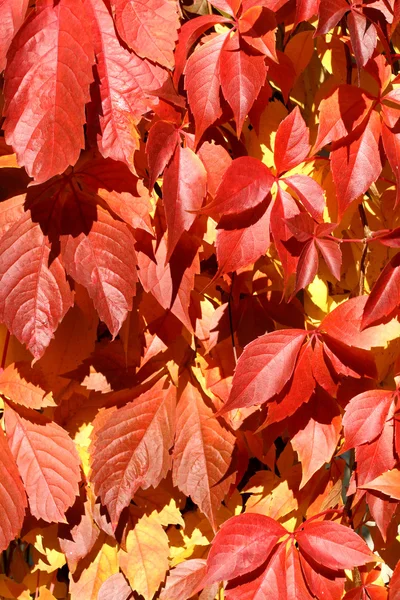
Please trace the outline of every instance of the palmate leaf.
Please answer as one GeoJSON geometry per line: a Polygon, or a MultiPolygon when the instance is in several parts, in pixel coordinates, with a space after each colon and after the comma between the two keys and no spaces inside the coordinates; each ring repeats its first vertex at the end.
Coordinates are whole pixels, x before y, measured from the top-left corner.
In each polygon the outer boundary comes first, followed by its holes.
{"type": "Polygon", "coordinates": [[[5,118],[4,129],[7,143],[13,146],[21,166],[25,166],[28,173],[38,183],[45,181],[77,162],[81,150],[84,146],[85,103],[89,101],[89,86],[93,79],[92,68],[94,58],[84,6],[81,0],[61,0],[55,5],[49,0],[43,0],[37,13],[33,13],[14,39],[8,55],[5,77],[5,118]]]}

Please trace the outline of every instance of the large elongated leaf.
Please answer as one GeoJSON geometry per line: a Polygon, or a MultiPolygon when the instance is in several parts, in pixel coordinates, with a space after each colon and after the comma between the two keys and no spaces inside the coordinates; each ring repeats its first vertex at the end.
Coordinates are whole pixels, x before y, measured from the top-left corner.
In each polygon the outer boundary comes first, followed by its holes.
{"type": "Polygon", "coordinates": [[[200,46],[195,51],[190,57],[185,68],[185,85],[188,95],[188,101],[194,117],[196,128],[196,139],[199,140],[206,129],[215,122],[222,113],[220,97],[220,65],[221,53],[230,32],[216,36],[211,36],[200,46]]]}
{"type": "Polygon", "coordinates": [[[400,500],[400,471],[397,469],[393,469],[382,474],[366,484],[362,486],[365,489],[375,490],[393,498],[393,499],[400,500]]]}
{"type": "Polygon", "coordinates": [[[25,17],[29,2],[29,0],[0,0],[0,73],[4,70],[6,63],[6,54],[14,36],[23,22],[25,17]]]}
{"type": "Polygon", "coordinates": [[[133,530],[129,531],[126,542],[126,551],[120,550],[120,566],[127,578],[132,588],[136,591],[146,600],[152,600],[160,584],[164,579],[168,566],[168,557],[169,553],[168,538],[163,528],[156,520],[144,515],[138,522],[133,530]]]}
{"type": "Polygon", "coordinates": [[[399,286],[400,276],[400,253],[398,253],[388,262],[378,278],[366,302],[362,319],[362,327],[367,327],[380,321],[391,314],[400,302],[399,286]]]}
{"type": "Polygon", "coordinates": [[[85,7],[90,16],[90,20],[96,58],[96,68],[100,84],[99,89],[101,105],[99,120],[101,132],[98,141],[100,151],[104,157],[109,157],[117,161],[125,162],[129,168],[133,169],[133,155],[139,144],[139,135],[135,127],[141,115],[149,109],[149,102],[146,98],[145,92],[159,88],[163,81],[163,72],[144,60],[129,52],[121,46],[116,35],[112,18],[103,0],[85,0],[85,7]]]}
{"type": "Polygon", "coordinates": [[[136,266],[136,256],[134,248],[134,239],[128,227],[123,223],[115,219],[107,212],[99,207],[95,207],[87,198],[80,199],[73,195],[70,206],[71,212],[68,218],[72,221],[75,217],[74,231],[63,236],[62,245],[62,257],[67,272],[76,281],[86,287],[97,311],[101,320],[105,322],[112,335],[116,336],[132,306],[132,300],[135,294],[137,277],[136,266]]]}
{"type": "Polygon", "coordinates": [[[310,150],[309,139],[309,131],[302,116],[298,107],[296,107],[280,124],[276,134],[275,142],[274,155],[275,164],[278,174],[291,169],[302,162],[307,156],[310,150]]]}
{"type": "Polygon", "coordinates": [[[375,558],[362,538],[349,528],[334,522],[320,521],[311,521],[305,523],[301,531],[296,533],[296,539],[301,550],[325,568],[336,570],[343,569],[351,569],[355,566],[363,565],[369,562],[373,562],[375,558]]]}
{"type": "Polygon", "coordinates": [[[173,473],[174,483],[185,495],[190,496],[210,521],[214,529],[216,529],[216,513],[227,490],[223,480],[230,465],[234,444],[234,436],[218,421],[213,412],[207,405],[198,387],[189,380],[182,394],[177,409],[177,434],[173,456],[173,473]]]}
{"type": "Polygon", "coordinates": [[[249,209],[254,208],[266,198],[274,181],[271,171],[258,159],[251,157],[241,157],[232,161],[232,162],[225,171],[213,201],[204,208],[203,212],[212,215],[225,214],[234,214],[241,213],[249,209]]]}
{"type": "Polygon", "coordinates": [[[175,125],[166,121],[159,121],[154,124],[150,130],[146,146],[146,153],[148,158],[148,162],[150,175],[149,188],[152,189],[156,180],[164,170],[171,159],[179,142],[179,133],[175,125]]]}
{"type": "Polygon", "coordinates": [[[334,144],[332,149],[331,160],[332,174],[335,185],[340,218],[353,200],[365,193],[373,182],[374,183],[380,174],[382,167],[379,149],[379,141],[381,130],[381,122],[377,111],[372,111],[367,121],[359,126],[347,140],[334,144]]]}
{"type": "Polygon", "coordinates": [[[22,477],[28,495],[30,511],[36,518],[51,522],[65,522],[65,512],[73,504],[78,493],[78,484],[80,480],[79,458],[73,442],[65,430],[37,413],[33,413],[30,421],[28,412],[23,411],[22,416],[6,405],[5,415],[6,432],[10,447],[22,477]]]}
{"type": "Polygon", "coordinates": [[[359,394],[352,398],[346,408],[343,423],[345,435],[345,444],[343,451],[356,446],[373,441],[381,432],[388,414],[393,395],[392,391],[378,390],[369,391],[359,394]]]}
{"type": "Polygon", "coordinates": [[[306,332],[302,330],[293,329],[272,332],[262,336],[247,345],[237,364],[232,384],[232,391],[228,400],[223,408],[224,412],[237,408],[247,407],[264,403],[280,392],[285,384],[290,378],[293,372],[298,354],[305,338],[306,332]]]}
{"type": "Polygon", "coordinates": [[[179,20],[176,0],[111,0],[115,10],[116,23],[119,34],[124,40],[139,56],[149,59],[171,69],[175,63],[173,53],[176,41],[178,37],[177,32],[179,28],[179,20]]]}
{"type": "Polygon", "coordinates": [[[266,73],[266,68],[263,55],[248,54],[245,49],[241,47],[238,34],[236,34],[227,42],[223,49],[221,56],[221,61],[223,65],[221,72],[221,83],[223,95],[232,109],[235,118],[237,135],[239,136],[243,126],[244,121],[259,93],[265,81],[266,73]]]}
{"type": "Polygon", "coordinates": [[[89,99],[89,86],[93,78],[92,74],[93,52],[87,26],[87,17],[81,0],[61,0],[55,4],[46,0],[37,14],[32,13],[29,22],[17,33],[9,52],[5,80],[5,101],[4,114],[6,118],[4,127],[7,143],[13,146],[19,162],[37,182],[42,182],[63,171],[70,165],[75,164],[84,145],[85,104],[89,99]]]}
{"type": "Polygon", "coordinates": [[[358,87],[345,84],[339,86],[326,98],[321,101],[319,108],[319,124],[317,140],[314,147],[314,151],[318,151],[323,146],[346,137],[364,120],[373,103],[373,98],[368,95],[358,87]]]}
{"type": "Polygon", "coordinates": [[[296,423],[295,427],[297,430],[291,438],[291,442],[294,449],[297,453],[302,466],[302,473],[301,488],[305,485],[316,471],[326,463],[330,462],[335,450],[339,439],[341,427],[341,420],[339,408],[336,403],[329,395],[319,391],[296,415],[296,423]]]}
{"type": "Polygon", "coordinates": [[[275,600],[278,598],[286,598],[286,581],[283,575],[286,569],[286,549],[283,543],[276,551],[261,575],[251,581],[225,591],[227,600],[275,600]]]}
{"type": "Polygon", "coordinates": [[[200,209],[206,195],[207,173],[200,159],[191,149],[178,146],[170,163],[165,171],[163,187],[163,194],[168,230],[168,250],[167,259],[168,261],[184,231],[188,231],[196,218],[195,211],[200,209]]]}
{"type": "Polygon", "coordinates": [[[39,224],[31,220],[30,211],[27,211],[15,225],[9,229],[0,241],[0,319],[19,340],[27,346],[35,358],[40,358],[50,342],[59,323],[73,302],[73,295],[60,259],[57,257],[50,261],[50,244],[39,224]]]}
{"type": "Polygon", "coordinates": [[[207,583],[235,578],[253,571],[263,563],[280,538],[287,533],[283,526],[269,517],[263,515],[246,513],[230,518],[223,525],[214,539],[207,561],[207,583]]]}
{"type": "Polygon", "coordinates": [[[116,527],[121,512],[129,503],[140,486],[145,489],[151,486],[156,487],[169,470],[171,459],[168,451],[172,445],[175,428],[175,396],[174,387],[164,391],[160,384],[112,414],[97,435],[92,452],[92,479],[96,493],[107,507],[113,524],[116,527]]]}
{"type": "Polygon", "coordinates": [[[3,430],[0,433],[0,449],[1,453],[0,470],[1,480],[0,489],[0,501],[2,508],[2,517],[0,523],[0,551],[6,550],[11,542],[17,535],[21,529],[27,504],[26,494],[13,456],[7,443],[3,430]]]}

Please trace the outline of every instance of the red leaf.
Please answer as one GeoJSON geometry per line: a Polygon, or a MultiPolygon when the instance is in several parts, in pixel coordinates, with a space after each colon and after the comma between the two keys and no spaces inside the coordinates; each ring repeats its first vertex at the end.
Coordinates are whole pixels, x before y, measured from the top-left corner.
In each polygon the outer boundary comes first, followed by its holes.
{"type": "Polygon", "coordinates": [[[287,598],[299,600],[311,600],[312,597],[306,585],[302,571],[299,558],[299,554],[292,541],[287,549],[285,575],[286,583],[286,590],[287,598]]]}
{"type": "Polygon", "coordinates": [[[296,414],[291,439],[291,443],[302,465],[302,477],[300,488],[304,487],[317,470],[321,468],[325,463],[329,463],[334,453],[339,439],[341,428],[341,421],[340,412],[336,402],[325,392],[317,387],[317,391],[308,403],[303,406],[296,414]]]}
{"type": "Polygon", "coordinates": [[[177,433],[173,455],[173,482],[186,496],[190,496],[209,520],[215,531],[217,527],[216,514],[228,489],[224,480],[231,461],[235,438],[217,419],[197,386],[189,380],[182,393],[177,408],[177,433]]]}
{"type": "Polygon", "coordinates": [[[194,117],[196,129],[196,141],[200,140],[205,130],[216,121],[222,113],[220,97],[220,66],[221,54],[230,32],[219,35],[212,35],[207,37],[202,45],[197,47],[195,51],[189,58],[185,70],[185,88],[187,91],[189,105],[194,117]]]}
{"type": "Polygon", "coordinates": [[[77,234],[64,235],[62,239],[62,256],[66,270],[77,282],[86,287],[100,318],[107,326],[113,337],[117,335],[128,313],[132,308],[132,300],[134,295],[137,278],[136,265],[136,257],[133,237],[127,226],[114,218],[107,212],[98,207],[95,221],[92,212],[97,210],[86,197],[78,198],[71,198],[69,219],[74,219],[79,228],[77,234]],[[87,235],[82,232],[88,231],[87,235]]]}
{"type": "MultiPolygon", "coordinates": [[[[184,233],[177,245],[174,253],[171,257],[169,263],[166,263],[167,249],[165,238],[160,241],[154,256],[150,253],[139,252],[138,259],[140,280],[146,292],[151,292],[162,307],[171,311],[185,326],[190,331],[194,331],[190,316],[191,294],[194,287],[195,274],[200,271],[199,246],[195,239],[184,233]]],[[[157,246],[154,241],[153,246],[157,246]]]]}
{"type": "Polygon", "coordinates": [[[174,154],[177,145],[180,139],[178,131],[174,124],[164,121],[158,121],[150,129],[146,146],[146,153],[148,158],[149,172],[149,185],[150,191],[154,187],[154,183],[162,173],[174,154]]]}
{"type": "Polygon", "coordinates": [[[377,34],[375,26],[372,24],[367,22],[367,18],[364,15],[352,10],[348,16],[347,23],[349,30],[351,42],[358,68],[360,69],[366,65],[373,53],[377,43],[377,34]]]}
{"type": "Polygon", "coordinates": [[[84,7],[81,0],[61,0],[55,5],[48,3],[32,16],[15,37],[9,52],[5,78],[4,130],[7,143],[14,147],[19,162],[38,183],[45,181],[77,162],[81,150],[84,146],[85,103],[89,101],[89,86],[93,78],[92,74],[93,52],[87,27],[84,7]],[[40,69],[40,77],[35,76],[40,69]]]}
{"type": "Polygon", "coordinates": [[[274,154],[275,164],[278,174],[282,173],[291,169],[301,163],[308,155],[310,150],[309,139],[309,131],[298,107],[296,107],[280,124],[277,131],[275,141],[274,154]]]}
{"type": "Polygon", "coordinates": [[[189,51],[198,38],[209,29],[216,24],[221,23],[227,23],[231,21],[221,15],[212,15],[202,15],[183,24],[180,30],[178,43],[175,52],[175,67],[173,76],[175,85],[177,86],[184,69],[189,51]]]}
{"type": "Polygon", "coordinates": [[[346,407],[343,422],[345,437],[345,444],[342,450],[345,451],[356,446],[372,441],[381,433],[391,405],[393,397],[393,392],[378,389],[364,392],[353,397],[346,407]]]}
{"type": "Polygon", "coordinates": [[[52,394],[47,392],[43,388],[45,385],[45,379],[38,366],[34,371],[28,363],[20,362],[9,364],[4,370],[0,372],[0,394],[27,408],[39,409],[49,406],[56,406],[52,394]]]}
{"type": "Polygon", "coordinates": [[[223,407],[223,412],[238,408],[247,407],[265,403],[275,395],[280,392],[285,384],[290,378],[293,372],[297,358],[307,332],[302,330],[293,329],[276,331],[263,335],[246,346],[238,361],[233,379],[230,397],[223,407]],[[281,368],[284,363],[285,368],[281,368]]]}
{"type": "Polygon", "coordinates": [[[351,202],[366,192],[370,186],[379,177],[382,167],[379,150],[379,141],[381,130],[381,121],[378,112],[372,111],[368,120],[353,132],[347,141],[334,144],[332,148],[331,161],[332,174],[335,185],[340,220],[351,202]]]}
{"type": "Polygon", "coordinates": [[[0,4],[0,72],[2,72],[6,65],[6,55],[13,38],[22,24],[24,20],[27,10],[29,4],[29,0],[3,0],[0,4]]]}
{"type": "Polygon", "coordinates": [[[219,145],[208,143],[210,142],[204,142],[197,153],[202,161],[207,172],[207,190],[211,197],[214,197],[226,170],[232,162],[232,160],[229,154],[225,148],[219,145]]]}
{"type": "Polygon", "coordinates": [[[334,277],[340,282],[341,276],[342,253],[340,246],[336,241],[328,239],[316,239],[315,242],[324,259],[327,266],[334,277]]]}
{"type": "Polygon", "coordinates": [[[301,348],[292,380],[290,384],[290,388],[280,401],[278,400],[271,402],[268,406],[268,412],[265,424],[266,425],[281,421],[292,415],[305,403],[309,401],[315,388],[315,380],[310,366],[313,362],[314,355],[312,345],[308,343],[301,348]]]}
{"type": "Polygon", "coordinates": [[[50,260],[51,247],[39,224],[31,220],[30,211],[27,211],[16,224],[9,229],[2,238],[0,244],[0,320],[5,323],[11,333],[15,335],[21,343],[25,343],[35,358],[40,358],[49,344],[60,321],[73,303],[73,296],[59,257],[50,260]]]}
{"type": "Polygon", "coordinates": [[[400,201],[400,135],[396,127],[394,130],[390,128],[383,122],[382,127],[382,139],[385,152],[388,160],[396,179],[396,197],[395,206],[397,207],[400,201]]]}
{"type": "Polygon", "coordinates": [[[224,173],[222,180],[219,186],[214,200],[203,208],[202,212],[212,215],[225,214],[223,215],[241,213],[258,205],[266,198],[274,181],[273,176],[268,168],[258,159],[246,156],[234,159],[224,173]]]}
{"type": "Polygon", "coordinates": [[[65,522],[65,511],[72,506],[79,491],[78,486],[80,479],[80,461],[74,444],[66,431],[58,425],[37,413],[30,413],[25,409],[20,409],[21,415],[6,405],[5,410],[5,420],[6,432],[11,451],[15,459],[28,495],[30,511],[38,519],[42,519],[48,522],[65,522]]]}
{"type": "Polygon", "coordinates": [[[225,589],[225,596],[227,600],[276,600],[277,598],[286,599],[286,590],[285,579],[282,575],[286,569],[286,549],[284,543],[277,548],[262,574],[258,577],[249,582],[230,589],[225,589]]]}
{"type": "Polygon", "coordinates": [[[301,550],[325,568],[336,570],[347,569],[352,569],[356,566],[360,566],[369,562],[373,562],[376,558],[370,550],[362,538],[349,528],[334,522],[322,521],[310,521],[303,524],[300,530],[296,532],[296,540],[301,550]]]}
{"type": "Polygon", "coordinates": [[[168,250],[166,261],[168,261],[184,231],[188,231],[196,218],[196,212],[200,209],[206,195],[207,173],[200,159],[191,149],[178,146],[170,163],[165,170],[163,184],[163,196],[168,232],[168,250]]]}
{"type": "Polygon", "coordinates": [[[221,528],[215,537],[207,561],[207,583],[232,579],[253,571],[262,564],[282,536],[288,533],[284,527],[269,517],[257,514],[245,513],[231,518],[224,522],[221,528]]]}
{"type": "Polygon", "coordinates": [[[270,225],[270,215],[272,207],[271,202],[266,209],[265,201],[251,211],[251,221],[247,222],[240,214],[241,223],[239,224],[237,219],[222,218],[217,230],[216,251],[219,268],[219,273],[225,273],[232,272],[255,262],[261,256],[265,254],[270,245],[270,237],[269,233],[270,225]]]}
{"type": "Polygon", "coordinates": [[[397,469],[392,469],[394,470],[388,471],[368,482],[368,483],[361,486],[364,490],[365,489],[375,490],[393,498],[393,499],[400,500],[400,471],[397,469]]]}
{"type": "Polygon", "coordinates": [[[116,573],[107,578],[99,589],[97,600],[109,600],[111,597],[115,600],[130,600],[133,596],[133,592],[127,581],[122,573],[116,573]]]}
{"type": "Polygon", "coordinates": [[[251,46],[272,60],[277,62],[276,51],[275,47],[276,43],[276,29],[277,25],[275,15],[273,11],[264,6],[253,6],[246,9],[241,16],[239,20],[239,31],[243,39],[251,46]]]}
{"type": "Polygon", "coordinates": [[[350,346],[354,346],[366,350],[371,350],[371,348],[386,345],[387,340],[380,327],[371,327],[365,330],[361,330],[361,325],[363,316],[364,308],[368,300],[368,296],[359,296],[349,299],[338,306],[324,318],[321,329],[327,333],[332,337],[350,346]]]}
{"type": "Polygon", "coordinates": [[[302,289],[303,289],[313,281],[318,271],[318,252],[314,241],[313,239],[306,243],[300,255],[296,272],[296,284],[293,296],[297,294],[302,289]]]}
{"type": "Polygon", "coordinates": [[[362,328],[375,324],[391,314],[400,303],[400,296],[399,292],[400,288],[399,280],[400,274],[400,253],[398,253],[388,262],[378,278],[366,302],[362,319],[362,328]]]}
{"type": "Polygon", "coordinates": [[[389,585],[389,600],[399,600],[400,598],[400,561],[398,561],[391,578],[389,585]]]}
{"type": "Polygon", "coordinates": [[[319,5],[319,0],[296,0],[296,12],[295,25],[296,25],[303,21],[307,21],[317,14],[319,5]]]}
{"type": "Polygon", "coordinates": [[[297,195],[303,205],[313,218],[320,222],[322,221],[323,214],[325,207],[324,193],[322,187],[314,180],[310,177],[303,175],[296,175],[298,174],[283,178],[283,180],[297,195]]]}
{"type": "Polygon", "coordinates": [[[92,453],[92,480],[95,492],[107,508],[115,529],[122,511],[129,504],[135,493],[141,486],[144,490],[151,486],[156,487],[169,471],[171,459],[169,453],[175,432],[175,388],[162,389],[162,382],[123,407],[113,412],[96,436],[92,453]]]}
{"type": "Polygon", "coordinates": [[[202,559],[189,559],[179,564],[172,569],[166,579],[165,586],[161,592],[160,596],[160,600],[181,600],[184,598],[190,598],[199,590],[206,573],[206,560],[202,559]]]}
{"type": "Polygon", "coordinates": [[[329,97],[322,100],[319,106],[319,124],[317,140],[313,149],[314,153],[320,150],[323,146],[346,137],[360,125],[369,111],[373,103],[373,98],[368,95],[359,87],[344,84],[339,86],[333,91],[329,97]]]}
{"type": "Polygon", "coordinates": [[[263,55],[249,54],[241,47],[238,34],[235,34],[225,45],[221,54],[221,64],[223,64],[223,68],[220,73],[222,91],[225,98],[233,112],[236,124],[236,131],[239,138],[245,120],[265,81],[266,75],[266,68],[263,55]]]}
{"type": "Polygon", "coordinates": [[[133,170],[133,154],[139,146],[139,134],[135,127],[141,116],[148,110],[149,103],[143,90],[154,90],[160,87],[165,78],[162,70],[157,68],[127,51],[120,44],[116,35],[112,18],[106,6],[102,0],[85,0],[85,6],[90,18],[96,58],[96,69],[100,85],[99,90],[101,105],[99,119],[101,133],[98,138],[98,145],[101,153],[105,158],[109,157],[117,161],[125,162],[129,168],[133,170]]]}
{"type": "Polygon", "coordinates": [[[2,508],[2,517],[0,523],[0,551],[6,550],[13,539],[18,535],[23,523],[27,501],[24,487],[12,454],[8,445],[3,430],[0,433],[0,450],[2,458],[0,462],[0,473],[2,484],[0,487],[0,501],[2,508]]]}
{"type": "Polygon", "coordinates": [[[327,33],[337,24],[350,8],[345,0],[323,0],[319,6],[319,20],[316,35],[319,35],[327,33]]]}
{"type": "Polygon", "coordinates": [[[277,194],[271,212],[271,231],[278,254],[281,261],[284,274],[284,284],[287,285],[289,278],[296,269],[298,261],[298,256],[293,256],[289,250],[287,243],[289,239],[293,237],[288,225],[288,220],[298,215],[300,211],[295,201],[292,196],[278,186],[277,194]]]}
{"type": "Polygon", "coordinates": [[[300,561],[305,580],[310,590],[316,598],[324,598],[324,600],[335,600],[342,597],[344,589],[344,585],[346,580],[344,573],[342,573],[321,568],[317,563],[309,557],[306,558],[300,551],[300,561]]]}
{"type": "Polygon", "coordinates": [[[381,435],[373,441],[356,447],[355,453],[357,464],[357,485],[361,487],[372,480],[379,476],[383,473],[392,469],[397,462],[394,453],[394,433],[393,420],[385,422],[381,435]]]}
{"type": "Polygon", "coordinates": [[[110,0],[115,10],[115,19],[118,32],[122,39],[139,55],[171,69],[174,65],[174,58],[173,53],[178,36],[177,32],[179,28],[179,19],[177,11],[177,4],[172,0],[147,0],[143,1],[133,0],[110,0]]]}

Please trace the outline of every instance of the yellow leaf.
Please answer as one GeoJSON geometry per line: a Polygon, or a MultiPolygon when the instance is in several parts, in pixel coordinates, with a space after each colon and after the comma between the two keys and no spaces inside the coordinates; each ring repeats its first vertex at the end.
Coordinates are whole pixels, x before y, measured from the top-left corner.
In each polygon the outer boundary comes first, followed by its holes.
{"type": "Polygon", "coordinates": [[[170,479],[161,481],[156,490],[149,488],[146,490],[139,489],[136,493],[134,499],[135,504],[149,517],[156,521],[161,525],[165,526],[172,525],[179,525],[183,527],[185,523],[178,507],[183,508],[186,500],[184,496],[177,489],[173,487],[170,479]]]}
{"type": "Polygon", "coordinates": [[[66,564],[66,559],[61,550],[58,539],[58,525],[54,524],[44,528],[36,528],[28,532],[23,539],[32,545],[34,549],[33,554],[34,567],[32,573],[38,570],[50,573],[60,568],[66,564]]]}
{"type": "Polygon", "coordinates": [[[38,600],[56,600],[56,597],[51,593],[47,587],[43,587],[39,588],[39,593],[38,600]]]}
{"type": "Polygon", "coordinates": [[[129,532],[126,541],[126,552],[121,549],[119,553],[119,561],[121,569],[127,578],[132,588],[144,597],[145,600],[152,600],[157,590],[164,578],[169,567],[168,560],[169,551],[168,542],[168,538],[162,526],[155,520],[145,515],[139,520],[134,529],[129,532]]]}
{"type": "Polygon", "coordinates": [[[79,579],[74,576],[70,576],[70,588],[71,600],[97,600],[99,591],[102,584],[110,577],[119,571],[118,562],[117,546],[115,540],[108,536],[102,532],[96,545],[94,550],[89,556],[84,559],[83,563],[88,566],[80,572],[79,579]],[[94,560],[91,559],[97,550],[94,560]]]}

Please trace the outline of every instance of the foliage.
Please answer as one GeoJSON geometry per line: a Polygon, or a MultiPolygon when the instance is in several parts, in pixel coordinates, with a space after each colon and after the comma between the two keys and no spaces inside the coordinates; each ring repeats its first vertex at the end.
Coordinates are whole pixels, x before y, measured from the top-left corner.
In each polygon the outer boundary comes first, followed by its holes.
{"type": "Polygon", "coordinates": [[[400,1],[389,0],[129,0],[0,0],[0,51],[2,127],[0,142],[0,381],[1,406],[0,455],[0,597],[8,599],[143,600],[277,600],[398,600],[400,596],[400,321],[400,1]]]}

